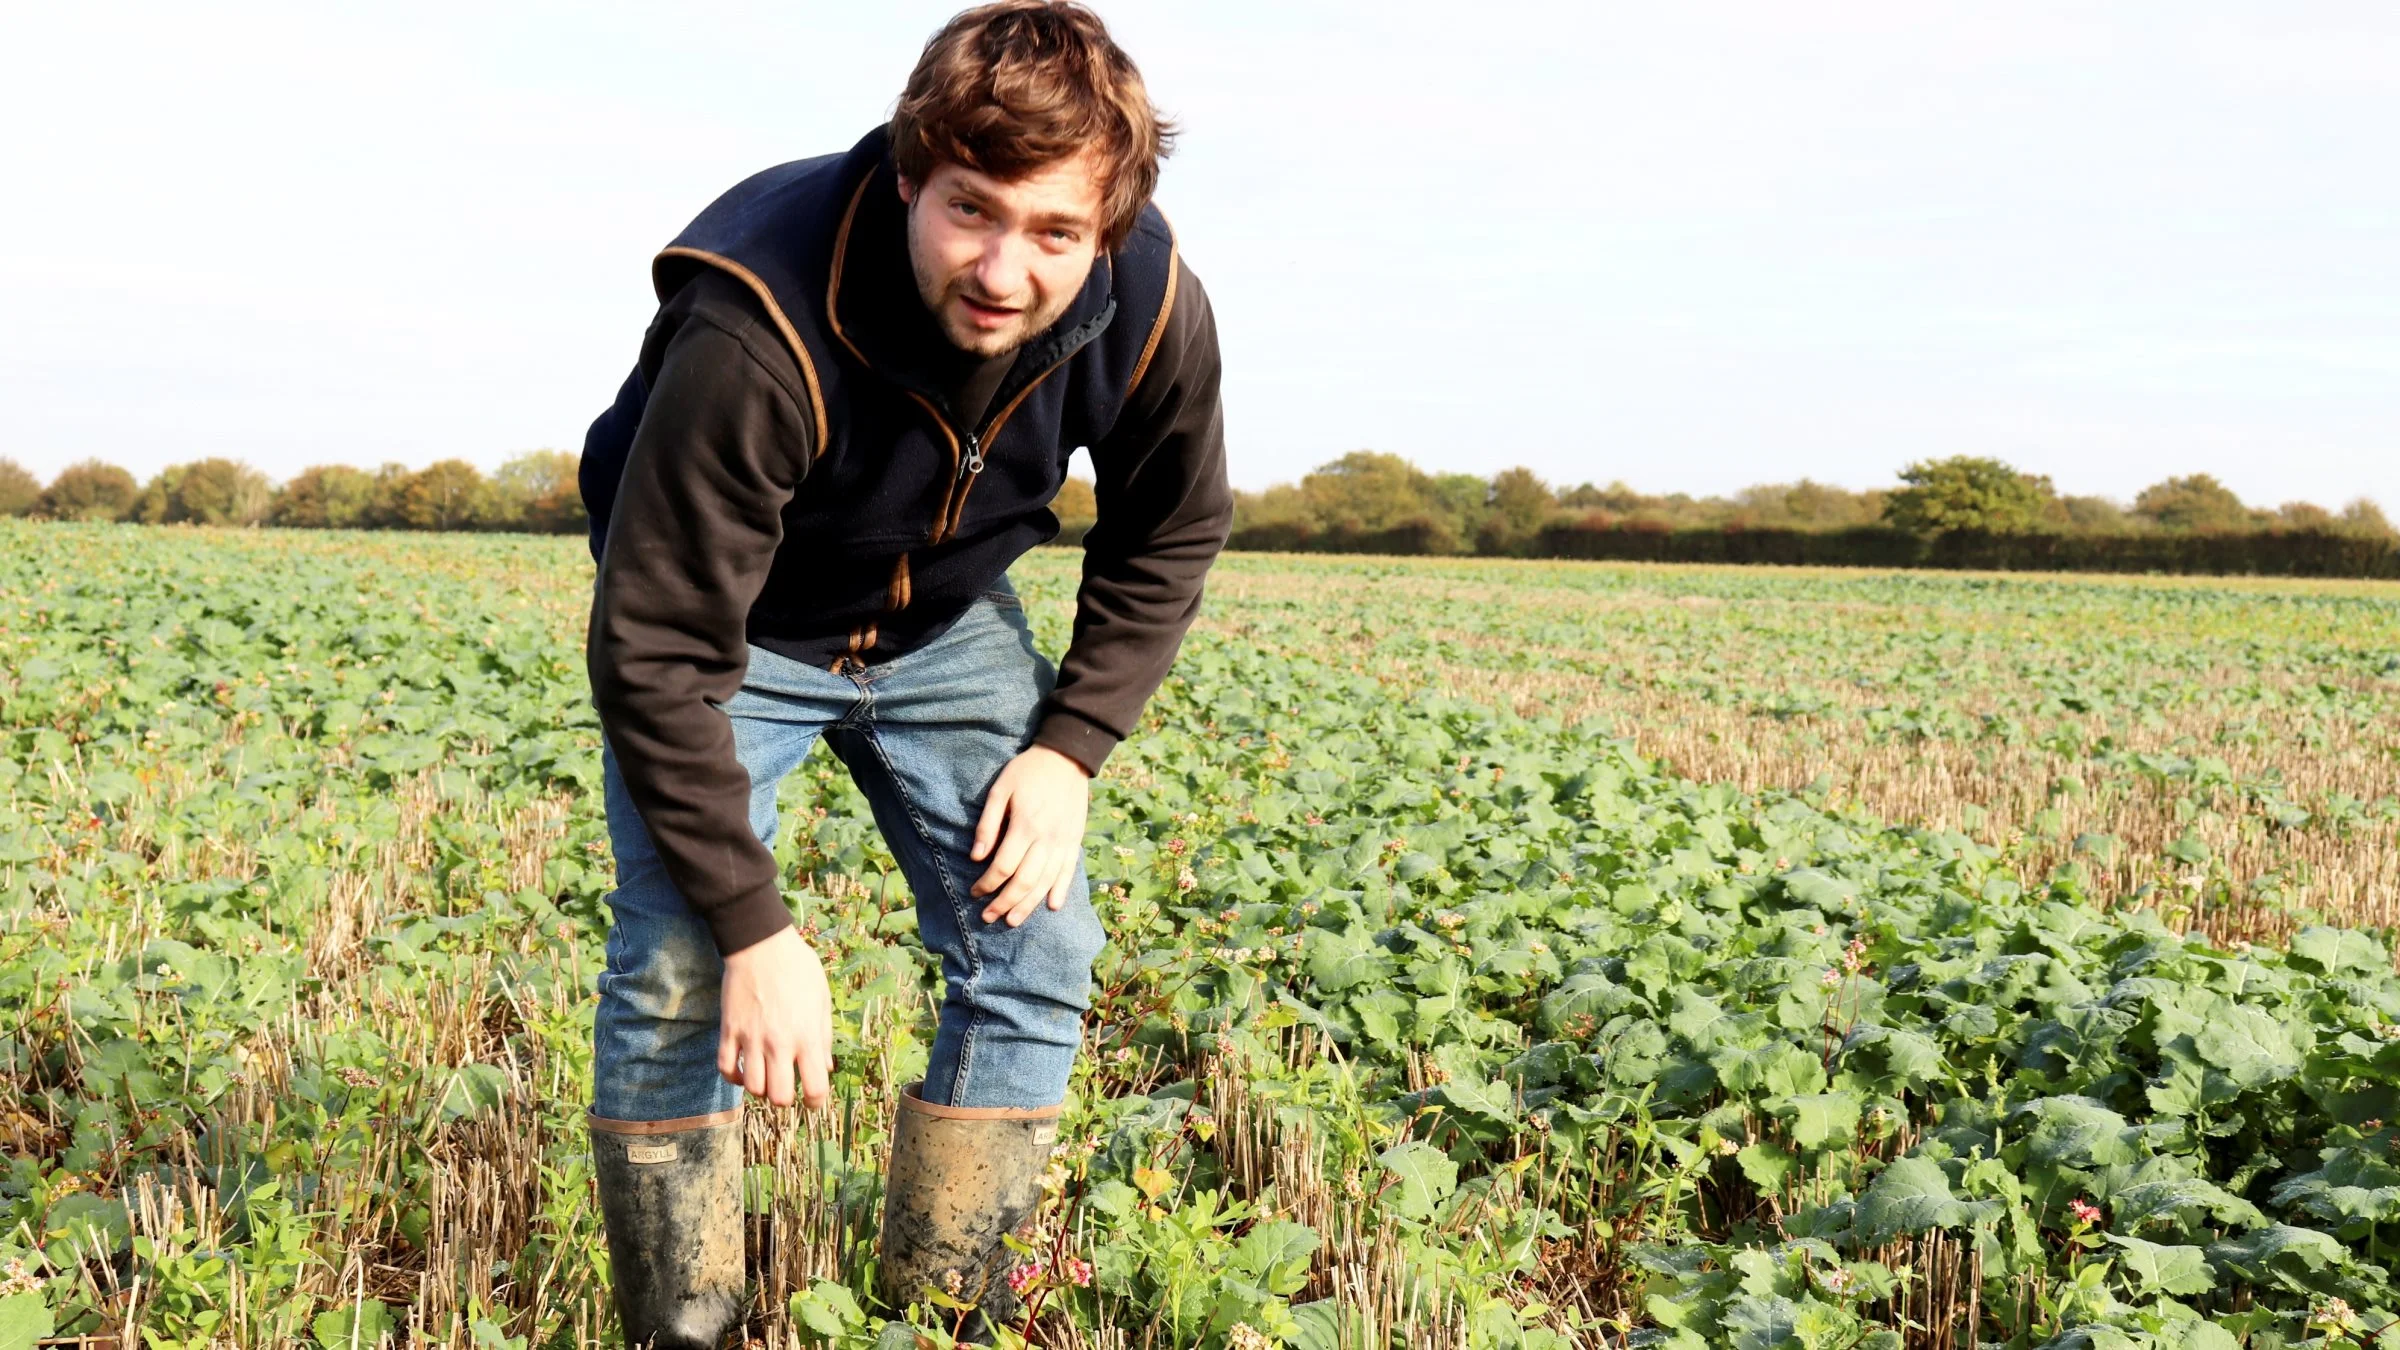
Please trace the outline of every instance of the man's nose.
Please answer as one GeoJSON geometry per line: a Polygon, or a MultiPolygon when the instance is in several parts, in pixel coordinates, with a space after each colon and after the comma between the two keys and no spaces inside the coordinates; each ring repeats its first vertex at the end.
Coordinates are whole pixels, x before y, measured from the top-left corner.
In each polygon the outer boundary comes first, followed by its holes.
{"type": "Polygon", "coordinates": [[[986,297],[999,301],[1014,299],[1024,290],[1029,272],[1028,245],[1012,231],[1001,231],[987,242],[978,260],[976,278],[979,287],[986,297]]]}

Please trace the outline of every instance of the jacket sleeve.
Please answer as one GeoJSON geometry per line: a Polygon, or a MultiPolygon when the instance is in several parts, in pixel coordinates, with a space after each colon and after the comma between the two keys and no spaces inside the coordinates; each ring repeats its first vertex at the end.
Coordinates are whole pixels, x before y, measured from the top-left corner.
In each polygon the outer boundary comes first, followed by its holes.
{"type": "Polygon", "coordinates": [[[1085,560],[1072,636],[1034,742],[1059,751],[1095,775],[1111,750],[1136,727],[1145,704],[1163,681],[1199,606],[1205,573],[1227,540],[1233,501],[1226,473],[1220,389],[1220,363],[1213,312],[1195,276],[1183,269],[1158,347],[1115,426],[1092,450],[1098,518],[1085,539],[1085,560]]]}
{"type": "MultiPolygon", "coordinates": [[[[737,758],[731,723],[721,707],[741,688],[748,663],[746,623],[781,539],[781,515],[813,453],[809,423],[794,392],[772,373],[780,342],[739,316],[686,314],[665,338],[617,494],[597,577],[587,644],[588,672],[602,727],[621,777],[670,879],[710,926],[720,952],[731,954],[789,926],[772,855],[749,826],[751,778],[737,758]]],[[[658,352],[662,336],[655,330],[647,346],[658,352]]],[[[660,329],[677,322],[662,312],[660,329]]]]}

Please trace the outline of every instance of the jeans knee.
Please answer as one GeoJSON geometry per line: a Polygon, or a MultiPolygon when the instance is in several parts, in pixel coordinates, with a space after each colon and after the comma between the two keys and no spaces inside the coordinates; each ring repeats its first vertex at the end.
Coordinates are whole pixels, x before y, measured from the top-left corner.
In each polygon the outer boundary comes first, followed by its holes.
{"type": "Polygon", "coordinates": [[[612,934],[610,966],[599,982],[603,1006],[621,1020],[655,1023],[717,1022],[721,1008],[722,961],[704,930],[698,933],[664,933],[638,930],[612,934]]]}
{"type": "Polygon", "coordinates": [[[1105,931],[1089,905],[1078,901],[1056,912],[1038,909],[1019,932],[1018,949],[1010,961],[1009,993],[1021,999],[1054,1003],[1079,1014],[1087,1007],[1093,966],[1106,941],[1105,931]]]}

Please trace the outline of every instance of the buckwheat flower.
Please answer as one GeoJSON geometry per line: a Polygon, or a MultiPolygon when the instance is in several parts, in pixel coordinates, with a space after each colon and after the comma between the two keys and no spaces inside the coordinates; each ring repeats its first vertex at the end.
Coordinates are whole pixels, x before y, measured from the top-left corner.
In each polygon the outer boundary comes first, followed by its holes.
{"type": "Polygon", "coordinates": [[[1011,1291],[1022,1296],[1042,1274],[1042,1267],[1038,1261],[1019,1265],[1008,1273],[1006,1281],[1011,1291]]]}
{"type": "Polygon", "coordinates": [[[1079,1258],[1069,1257],[1062,1264],[1062,1273],[1071,1284],[1078,1286],[1089,1286],[1093,1277],[1093,1268],[1090,1263],[1079,1258]]]}
{"type": "Polygon", "coordinates": [[[2070,1211],[2077,1220],[2088,1225],[2097,1226],[2101,1223],[2103,1216],[2101,1211],[2095,1206],[2080,1198],[2070,1203],[2070,1211]]]}
{"type": "Polygon", "coordinates": [[[1846,1268],[1834,1268],[1822,1273],[1822,1282],[1828,1291],[1839,1294],[1847,1291],[1853,1282],[1852,1274],[1846,1268]]]}
{"type": "Polygon", "coordinates": [[[1182,892],[1189,892],[1198,885],[1198,879],[1190,867],[1186,866],[1179,868],[1176,882],[1178,890],[1182,892]]]}
{"type": "Polygon", "coordinates": [[[1243,1322],[1236,1322],[1228,1332],[1228,1344],[1231,1350],[1270,1350],[1271,1343],[1265,1335],[1243,1322]]]}
{"type": "Polygon", "coordinates": [[[1840,971],[1829,967],[1821,977],[1822,987],[1831,988],[1838,986],[1842,981],[1842,975],[1840,971]]]}

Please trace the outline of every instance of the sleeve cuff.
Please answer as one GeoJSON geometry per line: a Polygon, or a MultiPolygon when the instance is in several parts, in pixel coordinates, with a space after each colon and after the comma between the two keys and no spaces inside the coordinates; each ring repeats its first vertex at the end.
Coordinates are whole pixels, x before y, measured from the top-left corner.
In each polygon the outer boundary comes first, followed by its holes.
{"type": "Polygon", "coordinates": [[[1046,714],[1034,738],[1033,744],[1051,749],[1073,760],[1090,776],[1097,777],[1104,762],[1121,740],[1117,735],[1074,713],[1055,709],[1046,714]]]}
{"type": "Polygon", "coordinates": [[[782,929],[792,926],[792,915],[777,892],[771,889],[760,893],[754,893],[704,916],[721,956],[728,956],[773,936],[782,929]]]}

